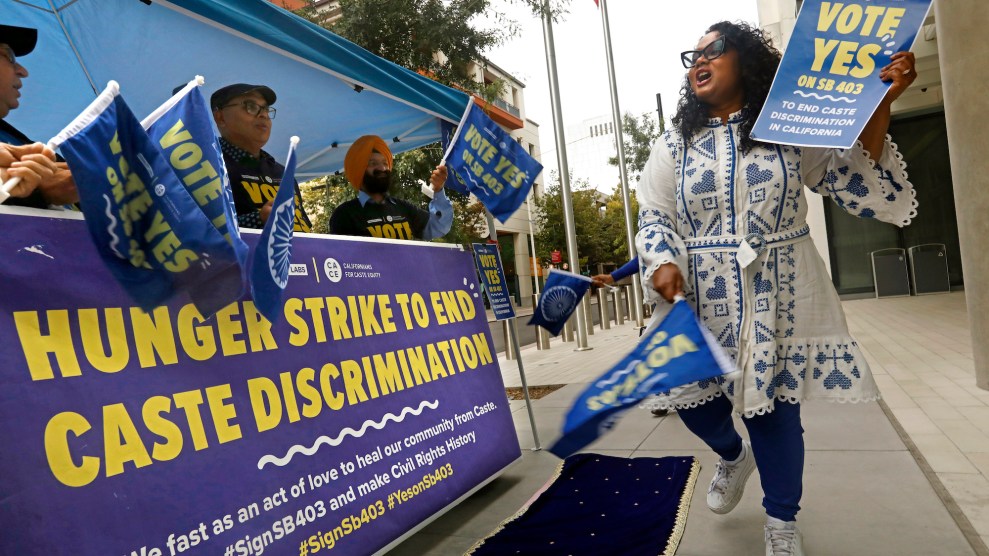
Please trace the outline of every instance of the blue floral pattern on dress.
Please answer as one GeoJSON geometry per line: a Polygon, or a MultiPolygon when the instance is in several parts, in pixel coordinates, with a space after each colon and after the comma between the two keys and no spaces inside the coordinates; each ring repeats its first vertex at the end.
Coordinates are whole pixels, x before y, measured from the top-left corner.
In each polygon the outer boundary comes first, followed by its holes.
{"type": "MultiPolygon", "coordinates": [[[[665,133],[654,148],[639,187],[640,210],[637,243],[645,284],[660,265],[674,262],[683,272],[686,294],[702,322],[736,362],[739,373],[677,389],[658,402],[675,407],[689,407],[726,394],[744,416],[772,410],[775,399],[794,401],[815,398],[849,401],[876,399],[878,390],[860,350],[848,332],[838,299],[815,246],[806,235],[802,240],[769,246],[745,269],[738,264],[732,249],[693,252],[683,240],[754,234],[768,236],[804,227],[807,211],[803,186],[830,198],[851,214],[905,225],[915,213],[914,193],[898,154],[888,137],[878,164],[859,145],[851,149],[827,149],[758,143],[745,154],[737,150],[740,118],[735,114],[725,123],[713,119],[688,143],[674,129],[665,133]]],[[[652,289],[646,285],[647,299],[664,304],[652,289]]]]}

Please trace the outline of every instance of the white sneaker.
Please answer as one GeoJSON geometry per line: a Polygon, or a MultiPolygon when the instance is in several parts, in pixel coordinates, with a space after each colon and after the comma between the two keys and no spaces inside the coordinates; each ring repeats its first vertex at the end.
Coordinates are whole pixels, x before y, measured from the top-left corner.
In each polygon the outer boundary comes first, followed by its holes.
{"type": "Polygon", "coordinates": [[[716,471],[708,491],[707,504],[712,511],[718,514],[725,514],[731,511],[741,499],[746,481],[755,469],[755,462],[749,442],[743,441],[742,453],[740,459],[735,464],[727,464],[723,458],[718,461],[716,471]]]}
{"type": "Polygon", "coordinates": [[[770,518],[765,528],[766,556],[804,556],[801,533],[796,527],[794,522],[784,522],[770,518]]]}

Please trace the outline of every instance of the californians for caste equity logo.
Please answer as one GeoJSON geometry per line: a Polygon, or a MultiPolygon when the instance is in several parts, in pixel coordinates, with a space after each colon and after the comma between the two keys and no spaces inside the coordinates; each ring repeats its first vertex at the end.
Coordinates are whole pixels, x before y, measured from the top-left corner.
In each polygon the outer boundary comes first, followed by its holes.
{"type": "Polygon", "coordinates": [[[323,269],[327,279],[334,283],[340,282],[343,276],[342,266],[336,259],[328,258],[324,260],[323,269]]]}

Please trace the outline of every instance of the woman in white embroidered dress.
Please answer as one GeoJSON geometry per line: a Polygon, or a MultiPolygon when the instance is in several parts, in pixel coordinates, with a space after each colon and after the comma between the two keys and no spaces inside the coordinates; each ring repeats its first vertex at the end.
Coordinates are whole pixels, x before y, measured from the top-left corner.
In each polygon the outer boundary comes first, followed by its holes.
{"type": "Polygon", "coordinates": [[[749,134],[766,98],[781,56],[760,31],[744,24],[722,22],[711,26],[693,50],[681,54],[687,73],[673,126],[655,145],[639,185],[640,227],[636,240],[647,297],[661,306],[682,294],[736,362],[736,372],[721,379],[704,381],[679,388],[657,400],[661,407],[676,408],[685,425],[721,457],[708,493],[708,506],[717,513],[727,513],[736,506],[748,477],[758,464],[764,492],[766,554],[803,554],[801,536],[794,525],[801,495],[804,450],[799,410],[801,400],[864,401],[878,399],[877,387],[855,341],[850,337],[840,303],[821,259],[808,235],[804,186],[830,198],[853,215],[876,218],[903,227],[915,215],[916,202],[900,157],[887,135],[891,103],[916,79],[913,53],[896,53],[878,78],[890,84],[887,94],[852,149],[802,148],[758,142],[749,134]],[[740,438],[730,418],[733,410],[743,417],[752,445],[740,438]]]}

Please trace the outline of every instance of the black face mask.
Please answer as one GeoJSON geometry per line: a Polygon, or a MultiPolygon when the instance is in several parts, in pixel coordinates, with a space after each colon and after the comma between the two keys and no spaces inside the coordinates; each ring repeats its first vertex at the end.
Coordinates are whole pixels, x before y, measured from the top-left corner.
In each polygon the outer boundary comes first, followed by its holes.
{"type": "Polygon", "coordinates": [[[363,185],[364,191],[369,194],[386,194],[390,188],[391,180],[391,171],[377,171],[372,174],[365,174],[363,185]]]}

